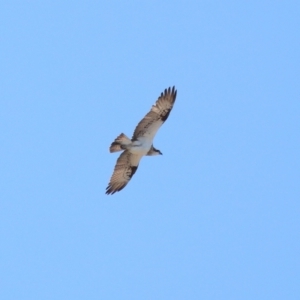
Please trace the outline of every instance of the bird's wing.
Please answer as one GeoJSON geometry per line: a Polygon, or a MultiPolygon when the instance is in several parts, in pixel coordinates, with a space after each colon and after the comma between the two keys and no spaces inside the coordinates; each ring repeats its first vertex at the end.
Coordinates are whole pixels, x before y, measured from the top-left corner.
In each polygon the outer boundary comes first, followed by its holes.
{"type": "Polygon", "coordinates": [[[115,166],[114,171],[111,178],[109,183],[106,189],[106,194],[113,194],[121,190],[125,187],[132,177],[136,171],[138,167],[140,160],[142,156],[130,153],[130,152],[126,150],[119,157],[115,166]]]}
{"type": "Polygon", "coordinates": [[[172,109],[176,99],[177,91],[174,86],[172,89],[170,87],[164,91],[160,96],[149,112],[146,115],[139,123],[135,129],[132,140],[136,140],[137,138],[142,136],[148,138],[153,139],[156,133],[161,126],[167,119],[172,109]]]}

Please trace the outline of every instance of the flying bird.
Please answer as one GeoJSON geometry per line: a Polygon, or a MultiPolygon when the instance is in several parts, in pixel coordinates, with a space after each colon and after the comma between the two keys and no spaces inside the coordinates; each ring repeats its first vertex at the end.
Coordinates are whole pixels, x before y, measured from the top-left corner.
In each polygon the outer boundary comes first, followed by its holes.
{"type": "Polygon", "coordinates": [[[123,133],[118,136],[111,145],[109,149],[111,153],[123,151],[117,161],[109,183],[106,189],[106,194],[113,194],[123,189],[128,183],[137,170],[140,161],[143,156],[151,156],[162,155],[161,151],[157,149],[153,146],[153,140],[158,130],[167,119],[172,109],[176,99],[177,91],[174,86],[171,88],[166,89],[161,94],[151,109],[141,121],[137,124],[131,140],[123,133]]]}

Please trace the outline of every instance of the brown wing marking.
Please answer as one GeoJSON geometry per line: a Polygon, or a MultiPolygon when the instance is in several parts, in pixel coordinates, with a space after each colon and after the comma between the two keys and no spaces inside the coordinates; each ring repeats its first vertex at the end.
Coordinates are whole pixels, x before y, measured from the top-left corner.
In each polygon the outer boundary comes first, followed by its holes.
{"type": "Polygon", "coordinates": [[[140,160],[142,156],[132,154],[128,151],[124,151],[119,157],[115,166],[114,171],[111,178],[109,183],[106,189],[106,194],[113,194],[123,189],[128,183],[137,170],[139,163],[140,160]]]}
{"type": "Polygon", "coordinates": [[[136,140],[138,136],[148,135],[154,137],[157,131],[160,127],[167,119],[172,109],[176,99],[177,94],[177,90],[175,90],[175,86],[172,88],[165,89],[151,109],[146,115],[139,123],[135,129],[132,140],[136,140]]]}

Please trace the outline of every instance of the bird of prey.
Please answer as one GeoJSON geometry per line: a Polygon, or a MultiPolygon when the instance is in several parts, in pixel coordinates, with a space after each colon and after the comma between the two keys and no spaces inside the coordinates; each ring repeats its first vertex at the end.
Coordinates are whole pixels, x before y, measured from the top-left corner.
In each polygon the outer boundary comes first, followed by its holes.
{"type": "Polygon", "coordinates": [[[123,189],[127,184],[135,173],[138,167],[140,161],[143,156],[149,156],[162,155],[161,151],[157,149],[153,146],[153,139],[158,130],[167,119],[172,109],[176,99],[177,92],[174,85],[173,89],[169,88],[164,90],[150,110],[146,115],[138,124],[133,134],[132,139],[129,139],[123,132],[118,136],[111,145],[109,149],[111,153],[123,151],[121,155],[119,156],[109,183],[106,189],[106,194],[113,194],[123,189]]]}

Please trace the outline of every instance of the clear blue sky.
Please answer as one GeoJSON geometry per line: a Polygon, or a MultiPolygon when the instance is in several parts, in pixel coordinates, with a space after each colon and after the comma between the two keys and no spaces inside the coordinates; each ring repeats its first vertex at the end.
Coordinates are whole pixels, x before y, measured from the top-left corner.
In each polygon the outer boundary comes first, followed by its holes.
{"type": "Polygon", "coordinates": [[[300,138],[300,58],[300,1],[11,1],[2,1],[0,5],[0,84],[1,88],[0,207],[0,298],[5,300],[88,299],[223,299],[300,299],[300,138]],[[168,120],[159,131],[154,144],[165,155],[144,158],[131,182],[124,190],[112,196],[104,195],[118,155],[108,153],[108,146],[121,131],[131,136],[135,127],[164,89],[173,85],[178,89],[177,102],[168,120]]]}

